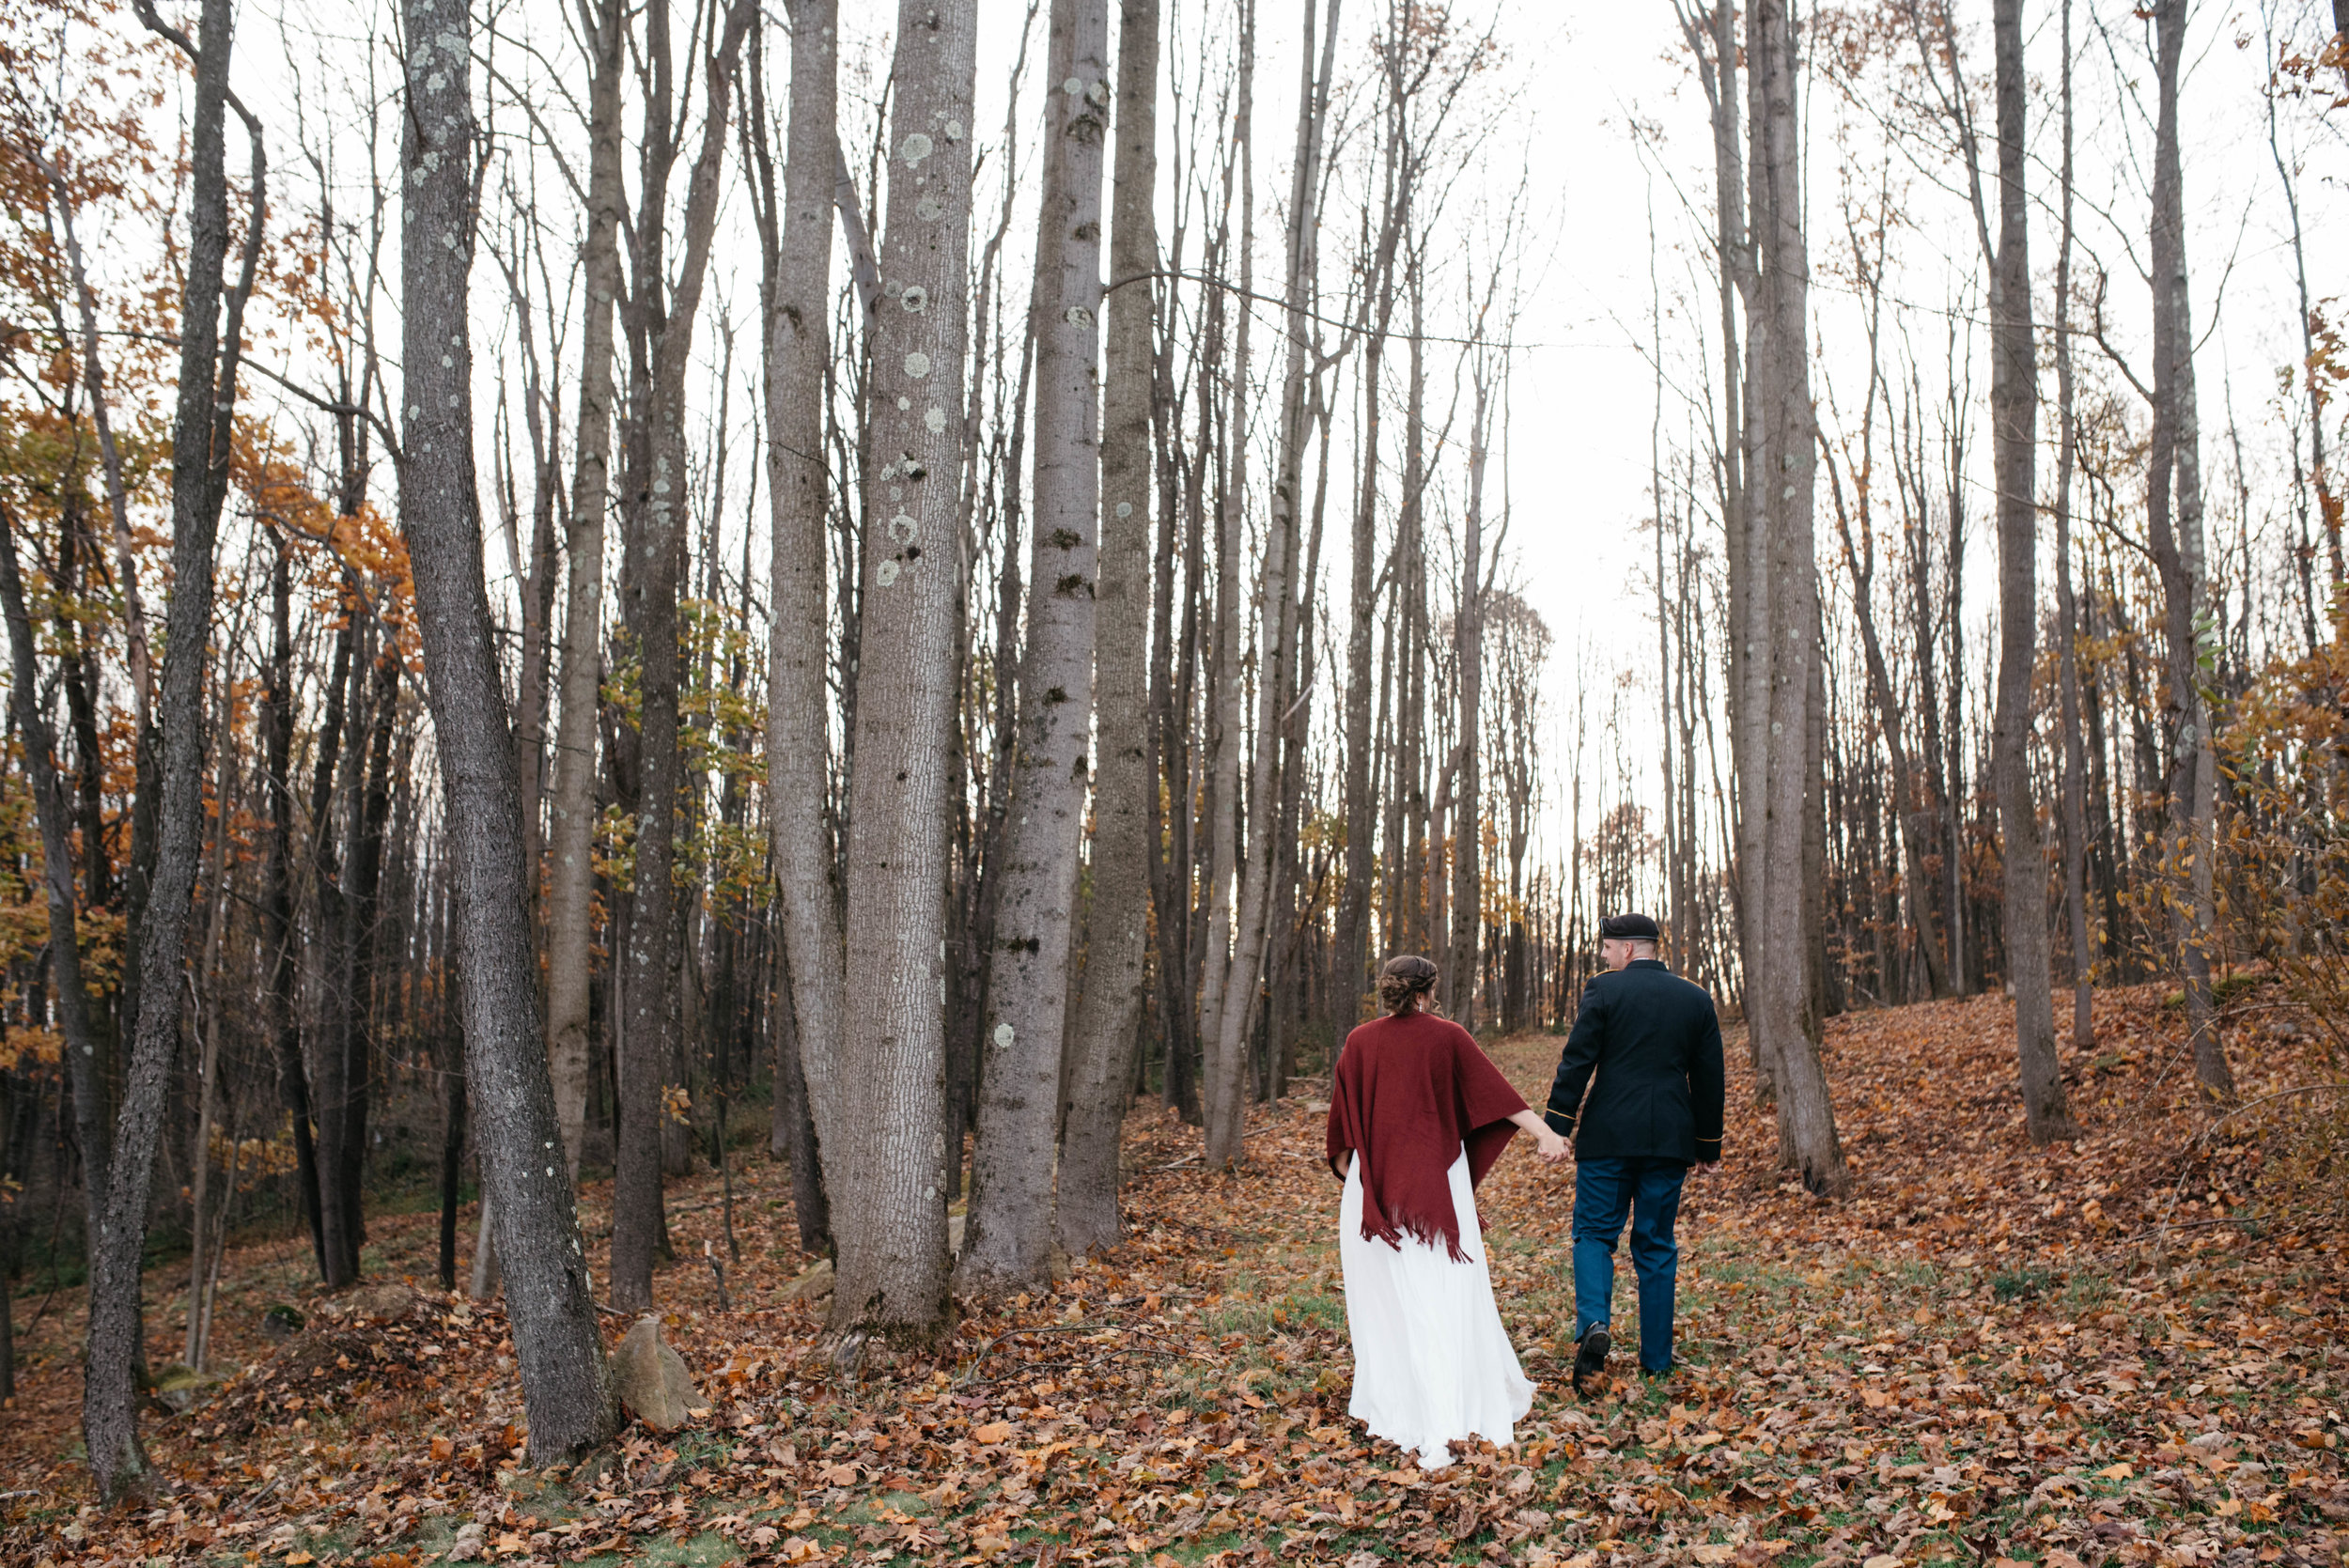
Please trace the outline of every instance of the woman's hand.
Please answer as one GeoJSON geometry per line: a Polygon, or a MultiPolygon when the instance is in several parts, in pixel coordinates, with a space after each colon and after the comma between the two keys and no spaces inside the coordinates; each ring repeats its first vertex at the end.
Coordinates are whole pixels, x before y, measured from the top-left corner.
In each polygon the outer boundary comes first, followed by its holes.
{"type": "Polygon", "coordinates": [[[1570,1157],[1572,1150],[1566,1140],[1552,1130],[1539,1114],[1529,1109],[1520,1110],[1508,1118],[1512,1123],[1534,1138],[1537,1153],[1547,1163],[1557,1164],[1570,1157]]]}

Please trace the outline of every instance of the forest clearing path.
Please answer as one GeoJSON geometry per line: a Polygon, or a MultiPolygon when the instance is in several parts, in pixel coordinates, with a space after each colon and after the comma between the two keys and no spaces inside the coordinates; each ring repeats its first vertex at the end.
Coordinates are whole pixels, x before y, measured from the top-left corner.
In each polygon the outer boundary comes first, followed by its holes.
{"type": "MultiPolygon", "coordinates": [[[[1503,1315],[1541,1391],[1517,1444],[1426,1477],[1344,1419],[1349,1367],[1332,1229],[1339,1189],[1320,1165],[1321,1106],[1300,1094],[1255,1114],[1248,1170],[1231,1179],[1202,1171],[1198,1130],[1145,1111],[1128,1127],[1129,1241],[1040,1299],[964,1319],[947,1354],[838,1376],[819,1351],[820,1309],[785,1296],[801,1272],[784,1164],[747,1152],[734,1172],[740,1259],[721,1312],[702,1243],[723,1245],[717,1177],[675,1184],[670,1220],[680,1259],[658,1277],[670,1337],[700,1375],[709,1409],[666,1439],[632,1427],[601,1481],[517,1470],[520,1404],[500,1313],[428,1292],[394,1322],[307,1297],[300,1238],[241,1246],[229,1256],[218,1343],[248,1374],[146,1425],[151,1452],[179,1490],[151,1514],[97,1514],[77,1456],[78,1293],[24,1298],[21,1396],[0,1430],[0,1560],[418,1567],[452,1553],[501,1563],[1099,1562],[1501,1560],[1529,1564],[2041,1562],[2048,1568],[2338,1563],[2348,1522],[2342,1239],[2290,1177],[2292,1107],[2260,1097],[2305,1081],[2304,1041],[2269,1037],[2243,1048],[2245,1112],[2198,1123],[2176,1017],[2156,986],[2099,995],[2099,1055],[2072,1064],[2078,1144],[2030,1151],[2012,1087],[2008,1002],[1986,997],[1833,1019],[1826,1056],[1859,1186],[1831,1206],[1770,1179],[1771,1135],[1732,1032],[1730,1160],[1683,1208],[1682,1370],[1667,1384],[1576,1400],[1549,1343],[1570,1317],[1565,1247],[1572,1178],[1514,1149],[1480,1194],[1503,1315]],[[312,1326],[272,1355],[257,1327],[265,1305],[288,1298],[312,1326]]],[[[377,1217],[368,1277],[429,1282],[433,1215],[377,1217]]],[[[1490,1048],[1537,1104],[1559,1041],[1520,1035],[1490,1048]]],[[[173,1343],[184,1287],[162,1265],[150,1271],[150,1344],[173,1343]]],[[[588,1189],[589,1234],[608,1234],[608,1183],[588,1189]]]]}

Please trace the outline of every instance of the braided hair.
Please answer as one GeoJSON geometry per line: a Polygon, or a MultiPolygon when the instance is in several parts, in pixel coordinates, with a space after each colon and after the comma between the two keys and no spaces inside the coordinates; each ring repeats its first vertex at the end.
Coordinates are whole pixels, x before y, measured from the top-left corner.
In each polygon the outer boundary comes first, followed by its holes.
{"type": "Polygon", "coordinates": [[[1428,1010],[1432,1005],[1432,993],[1439,976],[1437,967],[1426,957],[1416,955],[1399,955],[1389,960],[1382,969],[1378,983],[1379,999],[1390,1017],[1403,1017],[1414,1012],[1428,1010]]]}

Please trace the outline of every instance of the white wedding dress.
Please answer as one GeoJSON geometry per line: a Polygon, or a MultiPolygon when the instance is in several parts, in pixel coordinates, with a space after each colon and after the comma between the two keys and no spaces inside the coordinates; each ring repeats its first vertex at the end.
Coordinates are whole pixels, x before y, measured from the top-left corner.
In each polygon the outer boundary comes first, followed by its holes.
{"type": "Polygon", "coordinates": [[[1514,1441],[1514,1422],[1529,1412],[1533,1394],[1498,1312],[1464,1150],[1447,1172],[1466,1263],[1454,1263],[1445,1250],[1403,1235],[1400,1249],[1363,1236],[1360,1157],[1349,1164],[1340,1212],[1340,1252],[1355,1368],[1349,1415],[1363,1421],[1370,1434],[1416,1453],[1422,1468],[1438,1469],[1452,1464],[1450,1442],[1474,1436],[1504,1447],[1514,1441]]]}

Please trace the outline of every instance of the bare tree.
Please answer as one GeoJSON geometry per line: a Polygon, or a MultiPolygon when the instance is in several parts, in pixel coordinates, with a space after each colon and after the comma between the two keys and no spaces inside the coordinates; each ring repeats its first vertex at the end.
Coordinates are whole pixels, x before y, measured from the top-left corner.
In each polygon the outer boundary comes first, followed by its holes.
{"type": "MultiPolygon", "coordinates": [[[[2194,303],[2188,283],[2184,178],[2178,152],[2178,75],[2185,60],[2186,0],[2155,0],[2155,172],[2147,262],[2155,316],[2155,379],[2149,386],[2108,343],[2108,354],[2152,407],[2152,433],[2147,441],[2147,540],[2161,587],[2161,629],[2166,646],[2160,711],[2166,731],[2159,780],[2169,819],[2169,843],[2160,846],[2170,940],[2187,1001],[2187,1038],[2194,1050],[2194,1076],[2212,1098],[2234,1098],[2234,1084],[2211,993],[2211,941],[2216,915],[2217,758],[2211,743],[2211,694],[2203,684],[2203,634],[2207,625],[2201,478],[2201,423],[2194,396],[2194,303]]],[[[2098,334],[2103,339],[2103,300],[2099,296],[2098,334]]]]}
{"type": "MultiPolygon", "coordinates": [[[[647,224],[640,222],[629,322],[641,381],[626,438],[622,491],[628,563],[624,598],[641,672],[637,820],[626,957],[625,1015],[618,1068],[620,1123],[613,1204],[612,1294],[614,1305],[633,1310],[651,1306],[651,1269],[666,1233],[661,1203],[662,1128],[673,1117],[664,1091],[679,1086],[677,993],[681,911],[675,882],[676,820],[683,771],[678,710],[681,678],[677,630],[687,484],[686,378],[715,228],[735,74],[755,0],[732,0],[703,60],[705,103],[701,143],[690,174],[681,229],[682,252],[675,279],[666,276],[659,184],[646,189],[647,224]]],[[[657,143],[667,137],[666,5],[648,8],[657,143]]]]}
{"type": "Polygon", "coordinates": [[[205,658],[210,637],[215,539],[228,482],[244,306],[251,295],[264,225],[265,155],[257,123],[238,105],[252,146],[251,210],[240,276],[229,286],[224,276],[229,232],[225,136],[233,20],[226,0],[205,0],[194,41],[161,21],[149,0],[141,0],[140,18],[189,54],[196,80],[189,134],[192,163],[172,466],[173,594],[166,613],[160,702],[163,755],[155,783],[157,837],[153,872],[133,939],[143,984],[133,1002],[130,1053],[107,1166],[101,1220],[89,1242],[88,1329],[83,1405],[85,1442],[100,1496],[112,1502],[152,1486],[139,1436],[133,1375],[142,1340],[140,1280],[155,1154],[161,1142],[169,1069],[178,1041],[185,938],[204,834],[202,792],[205,658]]]}
{"type": "Polygon", "coordinates": [[[826,821],[831,765],[826,686],[831,624],[826,609],[832,485],[823,449],[831,351],[828,334],[837,136],[836,0],[792,0],[791,66],[786,159],[779,190],[767,163],[764,112],[755,116],[753,173],[761,228],[770,549],[770,695],[767,740],[770,832],[784,941],[787,1016],[777,1020],[779,1097],[792,1101],[795,1194],[803,1246],[829,1243],[830,1230],[807,1098],[809,1060],[836,1061],[845,1022],[839,863],[832,847],[837,824],[826,821]]]}
{"type": "Polygon", "coordinates": [[[592,10],[583,4],[579,22],[593,62],[588,95],[589,170],[581,267],[585,293],[571,502],[567,520],[568,575],[558,684],[559,701],[546,915],[549,1054],[568,1169],[577,1178],[588,1096],[598,723],[602,660],[605,526],[610,490],[615,300],[622,287],[618,235],[623,214],[621,105],[629,10],[623,0],[595,0],[592,10]]]}
{"type": "Polygon", "coordinates": [[[1133,1081],[1132,1059],[1143,1001],[1156,784],[1147,742],[1152,408],[1156,364],[1158,69],[1160,54],[1159,0],[1120,0],[1110,286],[1106,304],[1106,377],[1101,434],[1101,513],[1096,618],[1096,700],[1100,742],[1096,762],[1092,892],[1081,993],[1069,1043],[1070,1064],[1053,1219],[1057,1245],[1075,1257],[1113,1244],[1119,1237],[1118,1141],[1133,1081]]]}
{"type": "MultiPolygon", "coordinates": [[[[1375,229],[1364,256],[1362,405],[1358,426],[1361,466],[1350,532],[1349,612],[1344,725],[1346,756],[1343,798],[1346,834],[1344,889],[1337,922],[1334,988],[1339,1001],[1334,1025],[1341,1033],[1358,1020],[1370,987],[1370,939],[1374,877],[1377,862],[1373,764],[1374,640],[1378,622],[1377,534],[1384,357],[1395,300],[1395,258],[1409,220],[1409,204],[1417,174],[1405,131],[1410,86],[1401,48],[1391,38],[1381,53],[1383,101],[1375,229]]],[[[1393,32],[1411,8],[1407,1],[1388,7],[1389,29],[1393,32]]]]}
{"type": "Polygon", "coordinates": [[[1767,720],[1754,804],[1762,810],[1761,920],[1752,947],[1750,1019],[1775,1083],[1782,1152],[1814,1191],[1838,1194],[1850,1184],[1837,1136],[1811,1006],[1808,944],[1820,912],[1805,899],[1805,828],[1812,809],[1810,757],[1820,621],[1812,520],[1817,427],[1809,385],[1808,280],[1796,108],[1797,42],[1792,10],[1779,0],[1762,0],[1749,12],[1750,184],[1756,285],[1749,309],[1750,398],[1747,412],[1745,473],[1767,477],[1748,486],[1767,526],[1766,622],[1767,720]]]}
{"type": "Polygon", "coordinates": [[[870,1333],[918,1343],[934,1338],[946,1319],[948,1278],[943,1188],[950,1152],[942,1136],[945,883],[960,599],[967,586],[959,557],[960,489],[967,441],[963,421],[976,23],[974,0],[900,0],[894,64],[889,191],[880,274],[894,288],[875,318],[864,512],[875,530],[864,551],[847,863],[847,955],[874,983],[844,1032],[837,1059],[807,1059],[839,1252],[832,1327],[846,1349],[870,1333]]]}
{"type": "Polygon", "coordinates": [[[1098,361],[1103,160],[1110,107],[1106,0],[1055,0],[1051,8],[1047,132],[1036,270],[1029,320],[1035,346],[1035,441],[1028,633],[1019,677],[1021,698],[990,979],[968,1224],[957,1279],[966,1290],[1006,1295],[1049,1279],[1053,1181],[1079,860],[1084,832],[1092,699],[1100,486],[1098,361]]]}
{"type": "Polygon", "coordinates": [[[2214,1098],[2232,1098],[2235,1085],[2225,1053],[2211,989],[2217,775],[2211,708],[2202,673],[2206,578],[2191,302],[2186,249],[2178,100],[2187,11],[2185,0],[2156,0],[2153,7],[2157,106],[2149,258],[2153,298],[2153,419],[2149,448],[2148,513],[2151,551],[2164,595],[2164,630],[2167,651],[2163,702],[2170,728],[2166,790],[2172,835],[2165,852],[2180,887],[2172,924],[2198,1080],[2214,1098]]]}
{"type": "Polygon", "coordinates": [[[2030,774],[2030,686],[2036,653],[2036,368],[2029,264],[2025,76],[2019,0],[1993,0],[1998,202],[1998,237],[1993,238],[1973,112],[1951,12],[1941,9],[1937,36],[1928,41],[1919,8],[1910,7],[1923,69],[1957,142],[1977,237],[1989,275],[1993,372],[1991,409],[1999,558],[1999,652],[1991,763],[2002,840],[2004,957],[2015,1002],[2016,1056],[2029,1134],[2038,1144],[2074,1136],[2054,1041],[2045,857],[2030,774]]]}
{"type": "Polygon", "coordinates": [[[2060,108],[2062,144],[2060,176],[2060,240],[2055,279],[2054,355],[2058,387],[2059,451],[2052,507],[2055,534],[2064,887],[2074,969],[2073,1049],[2076,1054],[2092,1050],[2092,946],[2087,901],[2087,760],[2081,713],[2079,643],[2082,624],[2074,586],[2072,557],[2073,484],[2078,451],[2076,372],[2071,318],[2072,268],[2075,244],[2075,141],[2071,0],[2061,0],[2060,108]]]}
{"type": "Polygon", "coordinates": [[[545,1053],[522,847],[521,787],[487,597],[473,448],[468,283],[474,241],[474,184],[478,155],[472,104],[472,20],[466,0],[409,0],[404,19],[406,62],[401,230],[405,419],[399,454],[399,520],[410,555],[448,829],[455,941],[464,956],[459,977],[470,1091],[487,1206],[494,1219],[528,1421],[530,1454],[538,1464],[573,1456],[609,1439],[618,1425],[617,1399],[603,1352],[545,1053]]]}

